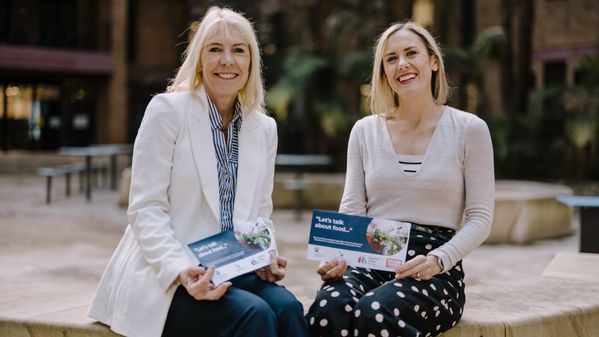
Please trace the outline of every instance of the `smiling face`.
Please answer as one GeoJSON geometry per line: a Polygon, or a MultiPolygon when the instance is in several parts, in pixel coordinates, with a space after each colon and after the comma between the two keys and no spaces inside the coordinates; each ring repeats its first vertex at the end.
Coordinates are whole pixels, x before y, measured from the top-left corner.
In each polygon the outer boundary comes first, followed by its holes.
{"type": "Polygon", "coordinates": [[[429,94],[432,98],[431,85],[431,80],[433,71],[438,71],[439,65],[437,57],[429,55],[426,46],[420,37],[409,29],[402,29],[390,35],[387,41],[382,58],[384,72],[387,80],[392,89],[401,99],[424,93],[429,94]]]}
{"type": "Polygon", "coordinates": [[[250,49],[248,45],[241,37],[242,36],[236,29],[221,29],[207,40],[201,52],[201,65],[202,77],[205,88],[217,106],[224,104],[232,104],[240,91],[245,85],[248,79],[251,60],[250,49]]]}

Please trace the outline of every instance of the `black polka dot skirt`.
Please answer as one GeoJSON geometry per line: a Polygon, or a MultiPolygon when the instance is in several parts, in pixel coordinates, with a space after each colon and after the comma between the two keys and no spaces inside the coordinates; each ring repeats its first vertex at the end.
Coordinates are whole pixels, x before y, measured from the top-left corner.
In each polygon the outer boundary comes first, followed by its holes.
{"type": "MultiPolygon", "coordinates": [[[[306,316],[312,337],[350,336],[365,337],[381,336],[424,337],[436,336],[456,325],[461,317],[465,301],[462,265],[461,261],[449,271],[435,276],[429,280],[418,280],[410,277],[397,282],[394,278],[396,273],[349,267],[342,280],[324,283],[317,293],[316,297],[306,316]]],[[[412,224],[407,260],[419,255],[424,255],[448,241],[455,234],[454,230],[442,227],[412,224]]]]}

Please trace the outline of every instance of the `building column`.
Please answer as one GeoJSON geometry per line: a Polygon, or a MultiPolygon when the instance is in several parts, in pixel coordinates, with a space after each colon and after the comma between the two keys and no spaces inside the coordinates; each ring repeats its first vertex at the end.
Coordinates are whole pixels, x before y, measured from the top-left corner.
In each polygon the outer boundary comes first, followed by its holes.
{"type": "Polygon", "coordinates": [[[128,142],[127,128],[128,118],[127,49],[127,0],[110,0],[110,7],[111,36],[110,51],[113,68],[112,74],[109,80],[107,90],[107,104],[100,103],[99,106],[104,107],[103,111],[98,111],[97,116],[97,141],[100,143],[124,143],[128,142]]]}

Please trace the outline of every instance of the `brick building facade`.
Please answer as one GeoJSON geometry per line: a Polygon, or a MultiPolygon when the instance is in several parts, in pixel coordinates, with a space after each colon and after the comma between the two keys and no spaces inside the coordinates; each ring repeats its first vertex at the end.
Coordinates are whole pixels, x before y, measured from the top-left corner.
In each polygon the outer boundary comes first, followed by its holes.
{"type": "Polygon", "coordinates": [[[101,143],[127,143],[132,141],[144,109],[152,94],[163,91],[169,78],[177,67],[186,36],[182,35],[189,22],[188,8],[185,0],[60,0],[54,1],[32,0],[0,0],[0,138],[0,147],[5,150],[21,149],[30,150],[51,150],[62,146],[101,143]]]}

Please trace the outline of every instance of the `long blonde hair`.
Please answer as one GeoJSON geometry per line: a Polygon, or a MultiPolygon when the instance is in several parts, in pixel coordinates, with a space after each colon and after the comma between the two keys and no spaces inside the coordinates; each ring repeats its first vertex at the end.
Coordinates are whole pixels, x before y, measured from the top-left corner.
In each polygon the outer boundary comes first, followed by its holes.
{"type": "Polygon", "coordinates": [[[184,53],[184,60],[176,75],[167,88],[167,92],[187,91],[195,92],[197,88],[203,85],[201,57],[201,52],[210,38],[221,32],[228,34],[233,30],[239,33],[241,37],[249,46],[251,61],[247,82],[239,93],[239,99],[243,111],[248,112],[256,110],[264,112],[264,90],[261,70],[262,66],[259,47],[256,35],[252,25],[243,15],[227,8],[213,7],[209,8],[199,25],[190,28],[196,31],[184,53]]]}
{"type": "Polygon", "coordinates": [[[407,29],[419,36],[426,48],[429,55],[438,58],[439,67],[437,71],[434,71],[431,80],[431,88],[433,97],[436,104],[445,104],[450,94],[450,88],[448,84],[441,52],[439,46],[431,34],[423,27],[416,23],[411,21],[398,23],[393,24],[382,33],[376,43],[370,92],[369,96],[371,109],[373,114],[379,114],[385,116],[389,116],[396,107],[400,104],[399,99],[389,84],[388,80],[384,72],[383,63],[383,58],[387,42],[391,35],[403,29],[407,29]]]}

